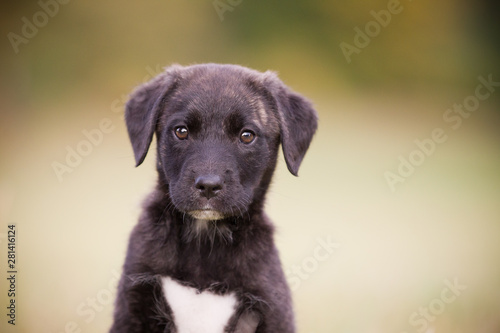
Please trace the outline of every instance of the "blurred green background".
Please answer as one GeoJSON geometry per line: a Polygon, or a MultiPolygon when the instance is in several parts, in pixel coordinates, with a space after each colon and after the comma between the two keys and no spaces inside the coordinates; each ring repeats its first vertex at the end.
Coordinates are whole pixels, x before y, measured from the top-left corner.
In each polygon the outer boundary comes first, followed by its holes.
{"type": "Polygon", "coordinates": [[[141,201],[155,183],[154,154],[149,155],[144,166],[136,169],[123,122],[123,106],[131,90],[172,63],[235,63],[261,70],[276,70],[284,82],[313,101],[320,116],[320,128],[296,178],[289,174],[281,158],[268,198],[267,210],[277,225],[276,239],[293,292],[299,333],[344,332],[396,333],[407,332],[500,332],[500,86],[479,87],[481,78],[500,83],[498,3],[491,1],[374,0],[370,1],[270,1],[228,0],[204,1],[159,0],[130,3],[115,1],[40,0],[1,3],[0,150],[0,332],[106,332],[111,323],[117,276],[121,269],[130,230],[136,222],[141,201]],[[16,326],[8,325],[7,227],[16,223],[17,235],[16,326]],[[454,103],[475,110],[447,121],[454,103]],[[319,258],[317,246],[329,241],[340,245],[319,258]],[[446,142],[430,144],[434,129],[441,129],[446,142]],[[340,45],[357,46],[347,58],[340,45]],[[70,151],[81,151],[83,156],[67,159],[70,151]],[[427,142],[427,156],[415,142],[427,142]],[[91,143],[85,134],[100,132],[91,143]],[[403,160],[417,165],[402,167],[403,160]],[[475,99],[477,88],[484,98],[475,99]]]}

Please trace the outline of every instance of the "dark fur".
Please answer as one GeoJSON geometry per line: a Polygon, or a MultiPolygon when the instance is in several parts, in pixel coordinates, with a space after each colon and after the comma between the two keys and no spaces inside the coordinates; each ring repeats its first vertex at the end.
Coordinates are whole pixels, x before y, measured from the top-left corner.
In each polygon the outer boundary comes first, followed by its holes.
{"type": "Polygon", "coordinates": [[[221,294],[233,291],[241,302],[236,314],[226,328],[226,332],[235,332],[240,316],[257,317],[259,322],[256,332],[285,333],[295,332],[291,298],[273,240],[273,226],[263,211],[263,202],[275,167],[280,142],[288,169],[296,175],[317,126],[316,112],[304,98],[292,92],[271,72],[260,73],[240,66],[207,64],[187,67],[173,66],[135,91],[126,107],[126,121],[137,165],[142,164],[154,134],[157,139],[157,158],[158,184],[146,201],[138,224],[132,232],[117,299],[112,333],[141,332],[175,332],[171,311],[164,297],[159,280],[160,276],[167,276],[200,290],[209,290],[221,294]],[[195,185],[197,178],[214,174],[222,183],[215,196],[207,199],[195,185]],[[188,212],[208,206],[224,215],[221,219],[200,224],[188,212]],[[240,134],[243,129],[251,129],[257,136],[249,145],[239,141],[240,134]],[[189,139],[179,140],[174,133],[175,127],[185,125],[189,130],[189,139]]]}

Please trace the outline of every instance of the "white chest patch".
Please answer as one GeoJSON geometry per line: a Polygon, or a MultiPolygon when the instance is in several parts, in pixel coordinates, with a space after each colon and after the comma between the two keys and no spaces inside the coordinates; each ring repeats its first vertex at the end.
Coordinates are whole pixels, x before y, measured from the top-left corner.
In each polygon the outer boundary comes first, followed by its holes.
{"type": "Polygon", "coordinates": [[[163,277],[162,282],[163,290],[167,301],[173,313],[175,323],[178,333],[223,333],[225,328],[236,309],[237,299],[233,293],[225,295],[219,295],[206,291],[199,293],[195,288],[184,286],[169,277],[163,277]]]}

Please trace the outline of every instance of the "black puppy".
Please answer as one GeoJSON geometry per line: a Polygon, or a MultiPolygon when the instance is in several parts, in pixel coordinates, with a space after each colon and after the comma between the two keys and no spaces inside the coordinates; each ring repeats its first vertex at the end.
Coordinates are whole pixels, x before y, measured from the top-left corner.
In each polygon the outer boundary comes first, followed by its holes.
{"type": "Polygon", "coordinates": [[[132,233],[119,287],[112,333],[141,332],[212,333],[235,332],[241,333],[252,332],[286,333],[295,332],[294,321],[290,294],[273,240],[273,226],[263,211],[264,198],[274,170],[280,142],[288,168],[295,176],[317,127],[317,115],[307,100],[290,90],[271,72],[262,73],[235,65],[206,64],[183,67],[175,65],[135,91],[126,107],[126,122],[138,167],[143,161],[155,133],[157,141],[157,158],[158,184],[145,203],[139,222],[132,233]]]}

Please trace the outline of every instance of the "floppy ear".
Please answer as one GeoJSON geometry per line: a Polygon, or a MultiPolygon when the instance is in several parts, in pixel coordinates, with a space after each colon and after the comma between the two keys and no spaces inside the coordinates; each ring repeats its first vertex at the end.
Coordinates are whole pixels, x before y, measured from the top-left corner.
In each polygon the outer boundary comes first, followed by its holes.
{"type": "Polygon", "coordinates": [[[148,82],[141,85],[135,89],[126,105],[125,118],[129,136],[135,156],[136,166],[138,166],[143,162],[145,158],[154,134],[159,115],[164,106],[169,94],[174,91],[178,81],[179,73],[182,67],[177,65],[170,67],[163,73],[157,76],[148,82]]]}
{"type": "Polygon", "coordinates": [[[266,87],[271,94],[275,102],[280,122],[281,143],[285,160],[289,171],[296,176],[298,175],[298,170],[317,128],[318,117],[310,102],[302,96],[292,91],[284,85],[274,73],[269,71],[264,73],[264,83],[266,87]]]}

